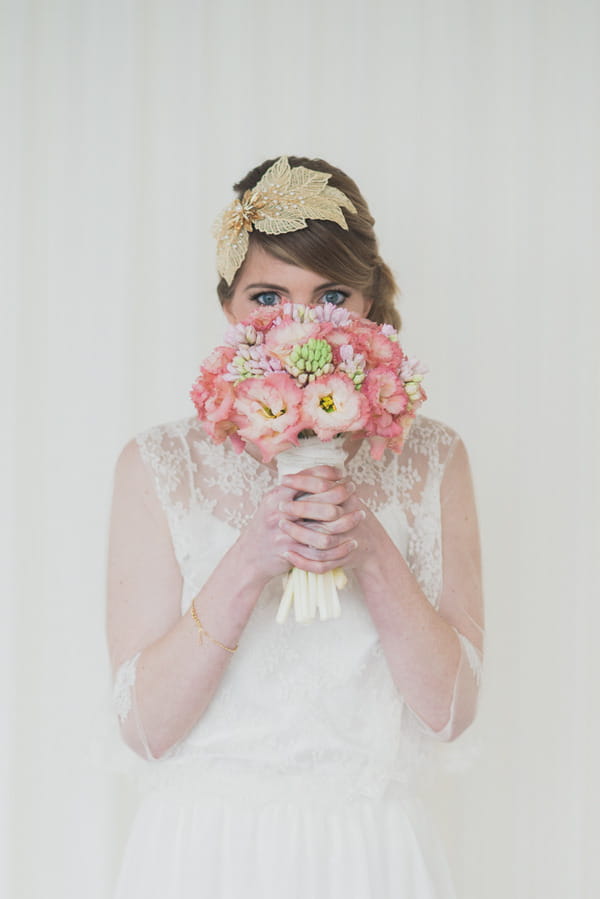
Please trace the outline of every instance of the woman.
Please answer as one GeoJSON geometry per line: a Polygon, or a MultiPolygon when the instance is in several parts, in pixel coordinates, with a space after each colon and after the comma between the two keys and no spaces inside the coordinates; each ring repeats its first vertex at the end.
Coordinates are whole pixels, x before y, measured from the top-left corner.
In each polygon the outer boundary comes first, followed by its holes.
{"type": "MultiPolygon", "coordinates": [[[[366,441],[348,439],[346,470],[323,465],[277,481],[276,463],[264,464],[249,444],[240,456],[226,443],[215,446],[194,417],[149,429],[126,445],[116,466],[109,555],[108,630],[118,715],[126,742],[148,762],[155,784],[138,812],[119,880],[117,897],[311,897],[407,897],[424,899],[454,896],[446,867],[417,798],[419,780],[434,744],[455,739],[473,720],[481,665],[483,624],[477,525],[467,454],[458,436],[445,425],[417,416],[400,455],[387,452],[379,463],[371,458],[366,441]],[[351,581],[342,594],[342,618],[305,627],[274,621],[283,575],[293,566],[319,573],[343,566],[351,581]]],[[[238,199],[219,222],[219,296],[227,319],[235,324],[257,308],[285,302],[339,304],[359,315],[398,326],[393,276],[378,254],[371,215],[354,181],[323,160],[284,158],[264,162],[236,185],[238,199]],[[265,208],[276,202],[289,230],[268,226],[265,208]],[[310,199],[310,180],[323,188],[318,203],[310,199]]]]}

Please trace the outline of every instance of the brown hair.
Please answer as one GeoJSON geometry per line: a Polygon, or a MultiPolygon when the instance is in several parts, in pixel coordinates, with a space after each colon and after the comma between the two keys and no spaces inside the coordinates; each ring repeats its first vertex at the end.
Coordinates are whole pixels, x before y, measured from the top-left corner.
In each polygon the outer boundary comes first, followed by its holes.
{"type": "MultiPolygon", "coordinates": [[[[328,185],[340,190],[353,202],[357,213],[342,210],[348,226],[347,232],[334,222],[318,220],[308,220],[306,228],[279,235],[267,235],[255,230],[250,233],[249,240],[280,260],[316,272],[329,280],[345,284],[363,293],[372,303],[368,318],[379,323],[389,323],[399,330],[401,321],[394,299],[399,292],[392,272],[379,255],[377,242],[373,228],[374,222],[367,205],[355,182],[342,171],[323,160],[292,156],[287,158],[291,167],[300,166],[331,174],[328,185]]],[[[254,187],[268,169],[275,163],[277,159],[270,159],[253,169],[233,187],[239,198],[248,190],[254,187]]],[[[232,297],[239,274],[239,269],[231,286],[222,277],[216,289],[222,306],[232,297]]]]}

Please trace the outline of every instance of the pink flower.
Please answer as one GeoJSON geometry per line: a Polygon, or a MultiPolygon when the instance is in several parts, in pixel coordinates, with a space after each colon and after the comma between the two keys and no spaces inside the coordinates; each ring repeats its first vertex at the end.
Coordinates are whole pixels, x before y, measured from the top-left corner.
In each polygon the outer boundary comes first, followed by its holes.
{"type": "Polygon", "coordinates": [[[192,387],[191,397],[200,418],[203,422],[207,431],[217,443],[222,443],[228,436],[232,436],[237,427],[232,419],[235,393],[231,384],[218,375],[211,372],[203,372],[192,387]]]}
{"type": "Polygon", "coordinates": [[[409,412],[401,416],[397,423],[399,427],[398,433],[395,436],[387,438],[374,435],[368,437],[370,445],[370,453],[373,458],[377,460],[381,459],[386,448],[396,453],[400,453],[404,447],[405,441],[415,416],[414,412],[409,412]]]}
{"type": "Polygon", "coordinates": [[[426,366],[417,359],[413,357],[409,358],[405,357],[402,363],[400,373],[404,381],[421,380],[424,374],[426,374],[428,370],[426,366]]]}
{"type": "Polygon", "coordinates": [[[402,381],[394,373],[383,366],[368,371],[363,385],[363,389],[369,401],[370,413],[366,429],[367,434],[390,438],[396,437],[402,430],[398,421],[399,416],[404,412],[408,404],[408,398],[402,381]]]}
{"type": "Polygon", "coordinates": [[[200,371],[200,378],[207,374],[220,375],[225,371],[229,362],[233,359],[236,354],[236,350],[230,346],[219,346],[214,348],[202,364],[200,371]]]}
{"type": "Polygon", "coordinates": [[[334,352],[334,358],[337,363],[341,358],[340,351],[342,347],[350,345],[356,352],[359,352],[359,341],[355,339],[354,332],[340,328],[333,328],[327,332],[326,338],[334,352]]]}
{"type": "Polygon", "coordinates": [[[274,356],[284,364],[295,345],[306,343],[309,338],[315,338],[319,336],[320,326],[318,322],[303,322],[287,321],[273,326],[265,335],[265,346],[268,353],[274,356]]]}
{"type": "Polygon", "coordinates": [[[286,447],[297,444],[299,431],[312,430],[324,441],[340,433],[350,432],[370,439],[372,456],[380,458],[386,448],[400,453],[409,426],[418,408],[426,397],[421,383],[425,368],[415,359],[405,357],[398,341],[398,333],[389,325],[380,325],[334,307],[283,304],[279,306],[260,308],[228,330],[226,346],[217,347],[204,363],[190,394],[200,419],[217,443],[229,438],[237,451],[241,451],[247,441],[260,447],[265,462],[286,447]]]}
{"type": "Polygon", "coordinates": [[[280,316],[280,308],[277,305],[273,306],[261,306],[248,317],[244,321],[245,324],[250,324],[258,331],[263,332],[269,330],[274,320],[280,316]]]}
{"type": "Polygon", "coordinates": [[[361,391],[356,390],[352,381],[345,374],[331,374],[309,383],[303,390],[303,427],[313,429],[318,437],[323,440],[329,440],[339,433],[361,430],[368,418],[368,403],[361,391]]]}
{"type": "Polygon", "coordinates": [[[300,417],[302,405],[302,391],[286,373],[276,373],[263,378],[250,378],[237,385],[235,392],[234,415],[240,437],[258,446],[265,462],[269,462],[278,452],[298,442],[297,433],[301,430],[300,417]]]}
{"type": "Polygon", "coordinates": [[[363,331],[357,336],[356,341],[359,351],[364,354],[369,368],[375,368],[382,365],[397,372],[401,366],[404,356],[401,348],[398,343],[393,341],[388,337],[378,331],[363,331]]]}

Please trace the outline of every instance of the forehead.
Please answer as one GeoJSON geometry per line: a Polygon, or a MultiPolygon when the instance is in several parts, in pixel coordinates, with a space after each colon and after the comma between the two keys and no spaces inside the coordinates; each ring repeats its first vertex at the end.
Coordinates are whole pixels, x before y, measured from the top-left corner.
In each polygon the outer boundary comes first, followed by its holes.
{"type": "Polygon", "coordinates": [[[248,284],[275,284],[288,287],[291,283],[298,286],[320,283],[324,281],[323,276],[307,269],[296,266],[274,257],[259,246],[251,244],[240,272],[238,287],[243,290],[248,284]]]}

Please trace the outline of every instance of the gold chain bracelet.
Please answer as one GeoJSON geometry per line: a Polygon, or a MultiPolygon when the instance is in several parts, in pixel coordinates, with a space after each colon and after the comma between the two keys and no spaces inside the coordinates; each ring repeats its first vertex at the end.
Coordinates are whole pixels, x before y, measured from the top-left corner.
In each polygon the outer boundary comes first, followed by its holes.
{"type": "Polygon", "coordinates": [[[197,613],[195,605],[195,600],[192,600],[191,607],[191,613],[192,619],[198,630],[199,634],[199,638],[201,643],[205,637],[228,652],[232,654],[238,650],[238,644],[233,648],[227,646],[216,639],[204,628],[197,613]]]}

